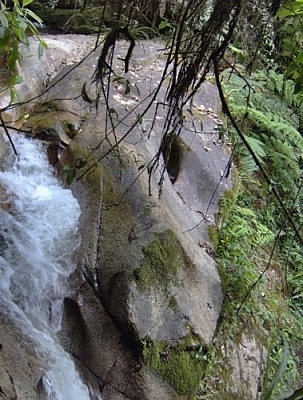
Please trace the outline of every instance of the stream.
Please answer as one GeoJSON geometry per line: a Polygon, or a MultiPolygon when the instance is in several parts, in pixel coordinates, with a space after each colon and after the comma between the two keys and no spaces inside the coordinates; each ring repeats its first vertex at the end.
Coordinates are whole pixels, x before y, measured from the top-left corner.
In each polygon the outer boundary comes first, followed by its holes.
{"type": "Polygon", "coordinates": [[[57,334],[60,329],[63,305],[63,300],[66,295],[66,280],[75,269],[74,254],[79,244],[78,222],[80,214],[80,206],[70,191],[61,185],[47,159],[46,150],[38,140],[28,139],[20,135],[14,135],[13,140],[18,153],[13,166],[0,174],[0,185],[5,191],[4,206],[0,208],[0,305],[8,320],[12,321],[21,331],[24,338],[32,343],[39,358],[43,359],[43,365],[48,364],[48,370],[40,372],[42,376],[39,386],[38,399],[59,400],[80,400],[91,399],[87,386],[83,383],[72,359],[62,348],[57,338],[57,334]]]}

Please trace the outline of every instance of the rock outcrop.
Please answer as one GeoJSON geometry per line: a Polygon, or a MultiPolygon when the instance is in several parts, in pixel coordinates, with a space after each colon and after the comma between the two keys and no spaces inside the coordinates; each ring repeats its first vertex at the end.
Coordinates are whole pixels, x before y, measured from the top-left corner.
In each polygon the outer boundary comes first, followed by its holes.
{"type": "MultiPolygon", "coordinates": [[[[179,145],[178,171],[173,180],[163,168],[165,155],[159,157],[159,165],[149,177],[148,166],[161,146],[163,124],[166,115],[165,108],[153,105],[136,124],[150,100],[150,93],[161,77],[164,61],[159,55],[163,44],[147,41],[136,48],[127,79],[134,84],[131,93],[126,93],[119,83],[109,86],[108,109],[102,96],[95,105],[96,91],[91,82],[99,55],[98,50],[77,66],[66,65],[49,83],[50,87],[27,112],[23,130],[50,132],[56,136],[57,153],[53,154],[52,161],[68,182],[82,209],[80,222],[81,242],[77,258],[77,269],[69,281],[72,295],[66,296],[60,338],[66,350],[72,355],[92,393],[101,392],[104,400],[133,399],[170,399],[193,398],[205,369],[203,358],[207,353],[215,332],[222,304],[222,295],[219,276],[208,240],[207,230],[217,208],[218,199],[230,182],[222,176],[229,158],[218,142],[214,129],[217,123],[214,113],[217,107],[214,87],[206,83],[195,99],[196,115],[188,117],[179,145]],[[70,138],[68,147],[61,141],[65,134],[70,138]],[[160,198],[158,181],[162,181],[160,198]],[[197,121],[200,128],[191,129],[197,121]],[[76,128],[71,136],[71,126],[76,128]]],[[[122,68],[121,57],[128,47],[122,41],[115,51],[117,74],[122,68]]],[[[155,100],[162,102],[165,91],[163,87],[155,100]]]]}
{"type": "MultiPolygon", "coordinates": [[[[79,345],[76,357],[104,383],[103,397],[110,390],[110,398],[118,398],[122,394],[127,398],[166,399],[194,395],[205,367],[195,356],[198,350],[206,353],[215,331],[222,301],[220,282],[214,261],[202,246],[207,240],[207,223],[201,223],[201,214],[207,210],[211,221],[223,184],[213,201],[212,196],[221,178],[220,173],[225,167],[229,157],[216,144],[212,132],[215,123],[205,115],[204,126],[210,126],[207,134],[185,131],[182,137],[186,153],[180,161],[180,170],[174,186],[166,172],[160,199],[158,183],[161,173],[158,169],[149,183],[147,171],[141,175],[138,170],[153,158],[161,144],[161,134],[165,113],[157,114],[158,122],[150,133],[143,134],[135,127],[115,152],[111,148],[124,134],[125,127],[131,126],[136,115],[140,114],[145,106],[150,88],[160,77],[164,62],[156,56],[162,44],[147,42],[138,47],[137,60],[144,54],[152,62],[147,67],[137,66],[132,72],[136,74],[135,83],[141,98],[125,96],[119,87],[111,87],[109,107],[115,110],[116,126],[114,134],[107,134],[105,124],[105,112],[100,105],[98,115],[88,109],[85,101],[61,101],[59,108],[71,110],[82,120],[81,131],[62,154],[58,163],[74,167],[75,178],[71,186],[82,207],[81,231],[83,239],[79,254],[79,272],[83,272],[85,279],[75,291],[74,304],[83,304],[79,307],[86,330],[88,348],[79,345]],[[213,151],[218,154],[216,162],[207,155],[213,151]],[[92,313],[91,307],[92,301],[99,311],[92,313]],[[111,340],[105,340],[110,325],[111,340]],[[79,178],[92,165],[91,170],[79,178]],[[156,66],[159,72],[153,72],[156,66]]],[[[90,59],[70,73],[67,80],[58,78],[58,83],[48,95],[48,99],[77,97],[88,76],[93,76],[97,55],[93,53],[90,59]]],[[[71,316],[69,310],[63,326],[68,330],[71,316]]],[[[156,110],[149,109],[146,121],[156,110]]],[[[213,94],[211,85],[206,85],[205,89],[213,94]]],[[[118,52],[124,52],[123,43],[118,47],[118,52]]],[[[75,343],[84,343],[79,337],[75,343]]],[[[87,96],[93,97],[92,90],[87,96]]]]}
{"type": "MultiPolygon", "coordinates": [[[[4,316],[6,312],[5,304],[1,300],[0,327],[0,399],[37,399],[37,386],[43,372],[47,369],[47,364],[40,361],[35,352],[34,347],[30,341],[30,338],[24,338],[21,331],[17,330],[15,325],[8,321],[4,316]]],[[[3,270],[0,265],[1,276],[3,274],[3,270]]]]}

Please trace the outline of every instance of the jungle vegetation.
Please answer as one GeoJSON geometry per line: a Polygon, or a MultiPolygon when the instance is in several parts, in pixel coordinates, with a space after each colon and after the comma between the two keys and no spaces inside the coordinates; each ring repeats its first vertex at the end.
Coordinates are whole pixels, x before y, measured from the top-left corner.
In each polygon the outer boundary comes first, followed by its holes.
{"type": "MultiPolygon", "coordinates": [[[[202,357],[208,364],[207,372],[201,381],[197,399],[223,399],[234,398],[228,384],[229,365],[225,363],[222,349],[230,339],[240,344],[242,334],[264,332],[258,339],[268,353],[266,367],[260,381],[258,398],[262,400],[275,399],[293,400],[303,398],[303,192],[303,40],[303,0],[247,0],[189,0],[174,4],[167,0],[163,12],[160,0],[147,1],[141,0],[131,1],[117,0],[115,13],[109,26],[105,21],[107,0],[98,20],[99,29],[95,44],[101,51],[94,79],[102,97],[107,94],[102,90],[111,79],[111,52],[117,40],[122,37],[129,42],[129,50],[124,61],[127,72],[133,48],[139,38],[158,37],[167,42],[167,59],[162,82],[169,77],[165,101],[168,113],[162,140],[168,149],[182,130],[185,104],[191,101],[205,80],[210,78],[217,84],[222,105],[222,124],[218,126],[218,134],[230,151],[230,169],[235,185],[223,198],[214,225],[210,227],[210,236],[213,242],[215,256],[220,270],[225,297],[221,321],[211,351],[202,357]]],[[[21,62],[18,45],[27,42],[28,32],[39,37],[33,20],[41,24],[41,18],[27,7],[39,2],[14,0],[10,2],[1,1],[0,20],[0,50],[4,54],[3,63],[9,74],[8,86],[11,90],[11,106],[15,106],[14,86],[21,78],[14,73],[15,63],[21,62]]],[[[146,167],[150,175],[158,167],[161,148],[146,167]]],[[[83,0],[76,3],[81,10],[93,8],[96,2],[83,0]]],[[[74,170],[69,180],[82,178],[86,168],[81,164],[81,171],[74,170]]],[[[56,8],[60,1],[43,1],[45,7],[56,8]]],[[[115,143],[109,151],[114,151],[123,141],[125,137],[115,143]]],[[[107,118],[111,122],[112,110],[108,108],[107,118]]],[[[150,93],[150,104],[158,93],[150,93]]],[[[82,98],[88,95],[83,87],[82,98]]],[[[41,49],[46,46],[40,38],[41,49]]],[[[130,83],[125,81],[125,91],[130,83]]]]}

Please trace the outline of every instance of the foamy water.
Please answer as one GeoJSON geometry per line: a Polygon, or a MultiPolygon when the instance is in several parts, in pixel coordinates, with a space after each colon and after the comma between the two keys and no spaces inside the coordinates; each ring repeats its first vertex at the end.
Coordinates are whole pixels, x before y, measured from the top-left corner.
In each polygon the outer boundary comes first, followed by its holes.
{"type": "Polygon", "coordinates": [[[30,140],[15,134],[14,143],[19,155],[11,169],[0,173],[0,185],[6,192],[4,197],[7,204],[0,210],[0,300],[3,307],[25,335],[31,337],[38,355],[47,361],[49,369],[42,379],[44,394],[49,400],[81,400],[90,399],[89,391],[82,381],[72,359],[63,349],[56,338],[56,334],[60,328],[66,280],[75,268],[73,256],[79,244],[78,222],[80,214],[80,207],[70,190],[63,187],[58,180],[53,169],[48,163],[45,150],[37,140],[30,140]]]}

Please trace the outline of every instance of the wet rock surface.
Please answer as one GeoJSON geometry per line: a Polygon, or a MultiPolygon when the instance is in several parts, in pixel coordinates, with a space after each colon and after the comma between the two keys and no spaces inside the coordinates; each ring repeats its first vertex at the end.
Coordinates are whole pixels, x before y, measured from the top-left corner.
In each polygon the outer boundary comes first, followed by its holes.
{"type": "MultiPolygon", "coordinates": [[[[130,129],[150,101],[150,96],[160,79],[165,62],[161,53],[163,43],[145,42],[136,48],[127,80],[134,82],[130,93],[125,93],[123,85],[113,84],[109,89],[109,107],[112,111],[115,132],[106,132],[104,99],[100,98],[97,115],[89,102],[82,98],[73,102],[64,99],[79,96],[84,84],[88,99],[95,99],[95,89],[88,78],[93,76],[100,53],[94,53],[82,64],[61,81],[61,75],[56,77],[57,83],[48,94],[49,99],[61,97],[59,108],[73,110],[84,122],[79,133],[61,156],[59,162],[74,166],[79,159],[89,160],[84,169],[97,159],[103,159],[101,164],[71,186],[83,209],[81,233],[84,239],[79,254],[79,269],[83,271],[90,285],[81,296],[84,304],[80,307],[87,331],[99,336],[102,357],[78,356],[90,370],[104,381],[104,393],[116,391],[117,399],[122,394],[129,398],[175,398],[194,393],[194,388],[186,383],[181,387],[176,387],[176,381],[187,380],[186,376],[196,369],[189,351],[182,349],[185,364],[173,376],[160,365],[175,359],[175,345],[181,346],[186,339],[191,346],[211,344],[222,304],[220,282],[214,261],[197,242],[208,240],[207,230],[221,193],[229,185],[226,180],[221,183],[221,174],[229,158],[222,148],[216,145],[215,120],[205,113],[202,132],[185,130],[181,137],[187,152],[181,161],[179,174],[174,185],[166,172],[161,197],[158,199],[161,167],[155,172],[149,184],[147,172],[140,174],[138,167],[147,163],[153,158],[161,145],[163,125],[167,109],[153,106],[145,114],[142,123],[130,129]],[[167,347],[167,358],[160,360],[158,366],[153,365],[149,351],[144,344],[146,339],[167,347]],[[99,323],[91,319],[89,309],[93,297],[99,303],[99,323]],[[124,136],[119,152],[111,152],[111,147],[124,136]],[[112,331],[111,340],[103,340],[110,325],[112,331]],[[206,209],[208,222],[201,221],[206,209]],[[216,151],[215,161],[209,154],[216,151]],[[154,117],[155,123],[150,131],[154,117]]],[[[118,46],[114,64],[118,75],[123,73],[123,65],[120,61],[128,46],[122,41],[118,46]]],[[[207,95],[213,102],[214,88],[206,83],[203,101],[207,95]]],[[[86,341],[93,350],[89,354],[97,354],[92,339],[86,341]]],[[[156,99],[163,99],[165,92],[164,86],[156,99]]],[[[196,97],[198,104],[203,98],[196,97]]],[[[85,346],[82,354],[88,353],[85,346]]]]}
{"type": "MultiPolygon", "coordinates": [[[[117,43],[114,65],[116,74],[131,82],[131,90],[126,93],[124,85],[116,81],[108,87],[108,107],[112,121],[106,112],[105,99],[101,96],[98,103],[93,103],[97,96],[96,87],[92,82],[101,49],[92,52],[86,60],[78,65],[69,63],[72,58],[67,58],[66,66],[60,66],[61,72],[50,75],[45,95],[27,105],[27,117],[22,120],[22,129],[33,132],[55,130],[55,141],[67,135],[70,140],[51,157],[65,181],[69,170],[71,187],[83,210],[80,219],[81,243],[77,257],[78,266],[70,281],[70,294],[65,300],[60,338],[65,348],[74,358],[92,393],[102,393],[103,399],[167,399],[192,398],[197,387],[197,380],[191,379],[198,370],[198,378],[202,376],[204,365],[196,363],[193,351],[199,348],[208,348],[214,336],[223,300],[219,275],[208,244],[208,226],[213,220],[220,196],[231,183],[224,175],[229,157],[221,145],[216,130],[219,105],[215,87],[207,82],[195,97],[181,136],[177,173],[173,180],[168,172],[163,171],[164,159],[160,157],[159,165],[149,180],[146,167],[161,147],[163,127],[167,112],[163,102],[166,89],[165,82],[148,111],[144,111],[160,81],[165,62],[163,43],[150,41],[138,44],[131,59],[129,72],[125,75],[123,60],[128,44],[124,41],[117,43]],[[75,135],[68,135],[71,126],[76,127],[75,135]],[[160,198],[158,183],[164,177],[160,198]],[[144,116],[138,124],[138,114],[144,116]]],[[[41,85],[50,72],[35,77],[41,85]]]]}
{"type": "Polygon", "coordinates": [[[6,305],[1,302],[0,325],[0,399],[37,399],[38,382],[43,372],[48,368],[47,364],[37,358],[33,345],[29,337],[22,336],[21,330],[16,329],[13,323],[5,318],[6,305]]]}

